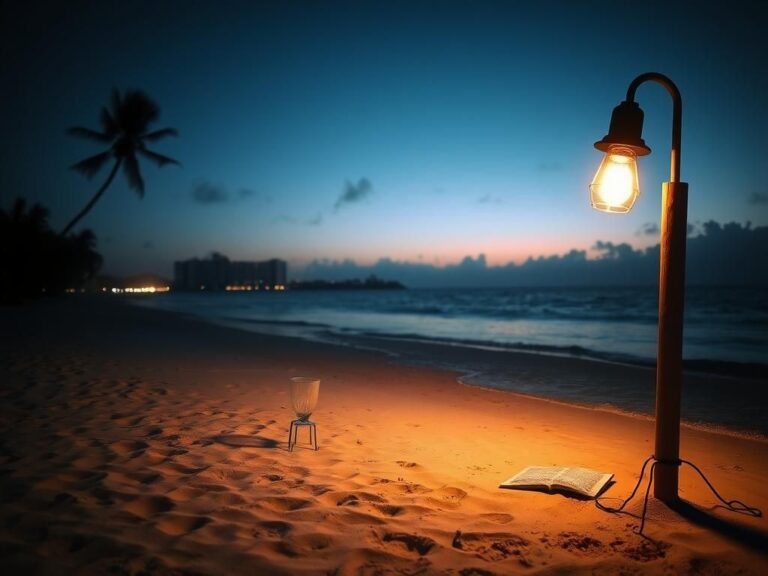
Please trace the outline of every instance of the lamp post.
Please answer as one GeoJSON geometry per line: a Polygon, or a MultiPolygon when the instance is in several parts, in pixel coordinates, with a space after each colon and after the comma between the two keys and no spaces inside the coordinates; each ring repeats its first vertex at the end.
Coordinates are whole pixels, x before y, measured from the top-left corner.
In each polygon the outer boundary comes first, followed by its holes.
{"type": "Polygon", "coordinates": [[[682,363],[682,348],[688,184],[680,181],[681,131],[682,102],[679,90],[669,78],[661,74],[652,72],[640,75],[632,81],[627,91],[626,99],[613,110],[608,134],[593,146],[607,154],[590,186],[592,206],[598,210],[614,213],[625,213],[630,210],[639,193],[636,158],[651,153],[642,138],[643,112],[634,100],[637,88],[645,82],[651,81],[661,84],[673,99],[670,181],[662,184],[661,238],[660,244],[659,302],[655,418],[655,459],[654,496],[667,503],[678,501],[678,484],[682,363]]]}

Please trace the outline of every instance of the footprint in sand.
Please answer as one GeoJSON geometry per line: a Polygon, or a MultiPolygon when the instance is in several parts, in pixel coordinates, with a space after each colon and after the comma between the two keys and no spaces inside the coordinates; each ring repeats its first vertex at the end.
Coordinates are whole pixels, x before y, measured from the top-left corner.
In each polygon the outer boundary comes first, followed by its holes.
{"type": "Polygon", "coordinates": [[[171,536],[180,536],[195,531],[209,523],[211,519],[204,516],[186,515],[169,513],[163,516],[156,523],[156,527],[162,532],[171,536]]]}
{"type": "Polygon", "coordinates": [[[587,535],[573,532],[563,532],[558,535],[557,543],[560,547],[571,552],[577,553],[594,554],[601,553],[604,547],[603,543],[599,540],[587,535]]]}
{"type": "Polygon", "coordinates": [[[159,427],[155,426],[146,430],[144,435],[147,437],[153,437],[161,435],[163,433],[163,429],[159,427]]]}
{"type": "Polygon", "coordinates": [[[149,447],[149,444],[140,440],[120,440],[109,445],[110,449],[119,456],[125,456],[132,458],[139,456],[149,447]]]}
{"type": "Polygon", "coordinates": [[[504,513],[485,513],[479,515],[479,518],[485,520],[498,524],[507,524],[513,521],[515,519],[512,515],[504,513]]]}
{"type": "Polygon", "coordinates": [[[326,549],[334,545],[335,543],[334,539],[325,534],[316,533],[304,534],[297,536],[290,541],[297,548],[306,551],[318,551],[326,549]]]}
{"type": "Polygon", "coordinates": [[[517,557],[520,564],[527,567],[533,565],[524,555],[529,545],[528,541],[522,537],[511,533],[482,533],[478,532],[462,533],[458,530],[452,542],[452,548],[470,553],[477,557],[487,561],[496,562],[512,557],[517,557]]]}
{"type": "Polygon", "coordinates": [[[434,540],[428,537],[414,534],[400,533],[385,533],[382,538],[382,542],[396,542],[405,546],[409,551],[416,552],[418,555],[423,556],[427,554],[436,544],[434,540]]]}
{"type": "Polygon", "coordinates": [[[182,475],[194,475],[206,470],[208,466],[197,467],[189,466],[176,462],[165,462],[162,467],[163,471],[167,473],[182,475]]]}
{"type": "Polygon", "coordinates": [[[367,492],[360,491],[356,492],[350,492],[346,493],[342,492],[325,493],[325,500],[332,504],[334,503],[338,506],[358,505],[362,502],[377,503],[384,503],[387,501],[380,496],[367,492]]]}
{"type": "Polygon", "coordinates": [[[206,494],[205,491],[188,486],[182,486],[168,493],[168,496],[173,500],[179,502],[185,502],[196,499],[206,494]]]}
{"type": "Polygon", "coordinates": [[[134,515],[144,519],[148,519],[160,514],[167,512],[175,508],[175,504],[172,500],[165,496],[159,495],[152,495],[148,496],[138,496],[133,500],[125,504],[123,508],[127,511],[134,515]]]}
{"type": "Polygon", "coordinates": [[[405,508],[401,506],[392,505],[386,504],[377,504],[375,507],[385,516],[393,517],[403,515],[405,512],[405,508]]]}
{"type": "Polygon", "coordinates": [[[285,496],[279,497],[268,497],[260,499],[259,503],[266,507],[278,512],[289,512],[301,509],[311,505],[312,501],[311,500],[285,496]]]}
{"type": "MultiPolygon", "coordinates": [[[[625,556],[633,560],[641,562],[647,562],[661,559],[666,557],[666,551],[670,548],[670,544],[660,541],[647,540],[643,539],[636,546],[628,546],[621,549],[621,553],[625,556]]],[[[705,571],[692,570],[692,573],[705,573],[705,571]]]]}
{"type": "Polygon", "coordinates": [[[278,521],[265,521],[258,523],[258,526],[263,529],[266,536],[272,538],[282,538],[292,529],[292,525],[286,522],[278,521]]]}
{"type": "Polygon", "coordinates": [[[467,492],[459,488],[450,486],[444,486],[433,491],[428,495],[427,500],[438,506],[450,508],[459,508],[463,499],[467,496],[467,492]]]}

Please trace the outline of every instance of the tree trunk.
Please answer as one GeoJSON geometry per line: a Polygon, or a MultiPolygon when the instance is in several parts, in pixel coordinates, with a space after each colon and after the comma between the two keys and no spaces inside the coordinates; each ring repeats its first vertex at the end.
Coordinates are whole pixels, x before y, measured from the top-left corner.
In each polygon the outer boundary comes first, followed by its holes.
{"type": "Polygon", "coordinates": [[[107,179],[98,191],[88,203],[69,223],[60,234],[65,237],[70,231],[92,208],[100,198],[112,182],[121,164],[122,159],[116,159],[115,163],[107,179]]]}

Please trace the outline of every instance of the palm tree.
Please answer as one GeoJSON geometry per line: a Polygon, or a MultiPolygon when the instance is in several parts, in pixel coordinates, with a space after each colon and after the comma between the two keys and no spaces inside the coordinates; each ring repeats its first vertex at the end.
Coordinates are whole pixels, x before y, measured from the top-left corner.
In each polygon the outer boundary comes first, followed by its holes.
{"type": "Polygon", "coordinates": [[[158,119],[160,111],[158,105],[142,91],[126,91],[123,95],[115,88],[112,94],[110,109],[102,108],[100,116],[101,132],[82,127],[73,127],[68,130],[68,134],[85,138],[104,144],[111,144],[109,149],[74,164],[71,168],[83,174],[90,179],[110,160],[115,161],[105,182],[88,203],[62,231],[62,235],[66,235],[91,209],[100,198],[112,182],[121,166],[131,188],[142,198],[144,194],[144,182],[140,172],[137,154],[151,160],[161,167],[168,164],[180,164],[176,160],[146,149],[146,142],[155,142],[167,136],[178,136],[177,131],[171,127],[149,132],[148,127],[158,119]]]}

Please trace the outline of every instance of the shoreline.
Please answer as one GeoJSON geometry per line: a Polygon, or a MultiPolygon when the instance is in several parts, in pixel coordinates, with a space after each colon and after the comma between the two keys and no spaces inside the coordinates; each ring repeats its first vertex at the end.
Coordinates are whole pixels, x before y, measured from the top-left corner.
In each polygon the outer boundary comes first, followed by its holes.
{"type": "MultiPolygon", "coordinates": [[[[270,336],[284,336],[350,348],[377,351],[397,358],[402,364],[432,367],[456,371],[469,384],[570,403],[612,409],[630,415],[653,416],[655,399],[655,367],[642,362],[625,361],[557,351],[480,344],[476,342],[368,332],[336,330],[327,325],[317,325],[305,322],[244,318],[228,315],[223,317],[143,304],[143,300],[132,300],[132,304],[142,307],[176,312],[207,323],[270,336]],[[515,380],[514,371],[507,368],[515,364],[517,358],[525,365],[538,366],[539,377],[535,386],[526,381],[515,380]],[[547,363],[550,359],[582,376],[572,383],[562,381],[565,370],[548,370],[547,363]],[[601,374],[597,381],[593,374],[601,374]]],[[[741,436],[768,439],[768,425],[757,407],[768,405],[768,382],[756,376],[753,369],[750,376],[684,369],[682,421],[687,426],[741,436]]],[[[737,364],[742,372],[752,365],[737,364]]],[[[702,361],[688,361],[698,365],[702,361]]]]}
{"type": "MultiPolygon", "coordinates": [[[[713,523],[702,526],[651,499],[645,540],[634,533],[642,503],[636,500],[620,515],[602,513],[590,502],[555,494],[498,490],[497,485],[528,465],[582,466],[614,474],[615,483],[604,496],[625,499],[652,444],[653,422],[646,420],[458,382],[456,372],[398,364],[377,353],[235,330],[165,312],[106,301],[42,301],[26,309],[0,310],[4,338],[0,344],[3,413],[0,419],[0,567],[37,573],[103,573],[122,566],[154,574],[344,574],[373,573],[476,574],[559,573],[590,574],[682,572],[761,574],[768,568],[766,518],[751,518],[723,510],[701,480],[688,469],[681,472],[681,495],[713,523]],[[295,374],[321,377],[320,401],[313,417],[318,426],[320,451],[285,447],[291,413],[287,382],[295,374]]],[[[768,449],[766,442],[683,428],[681,455],[698,464],[724,496],[767,510],[768,449]]],[[[532,375],[542,363],[515,356],[515,369],[532,375]]],[[[577,368],[571,359],[552,369],[577,368]]]]}

